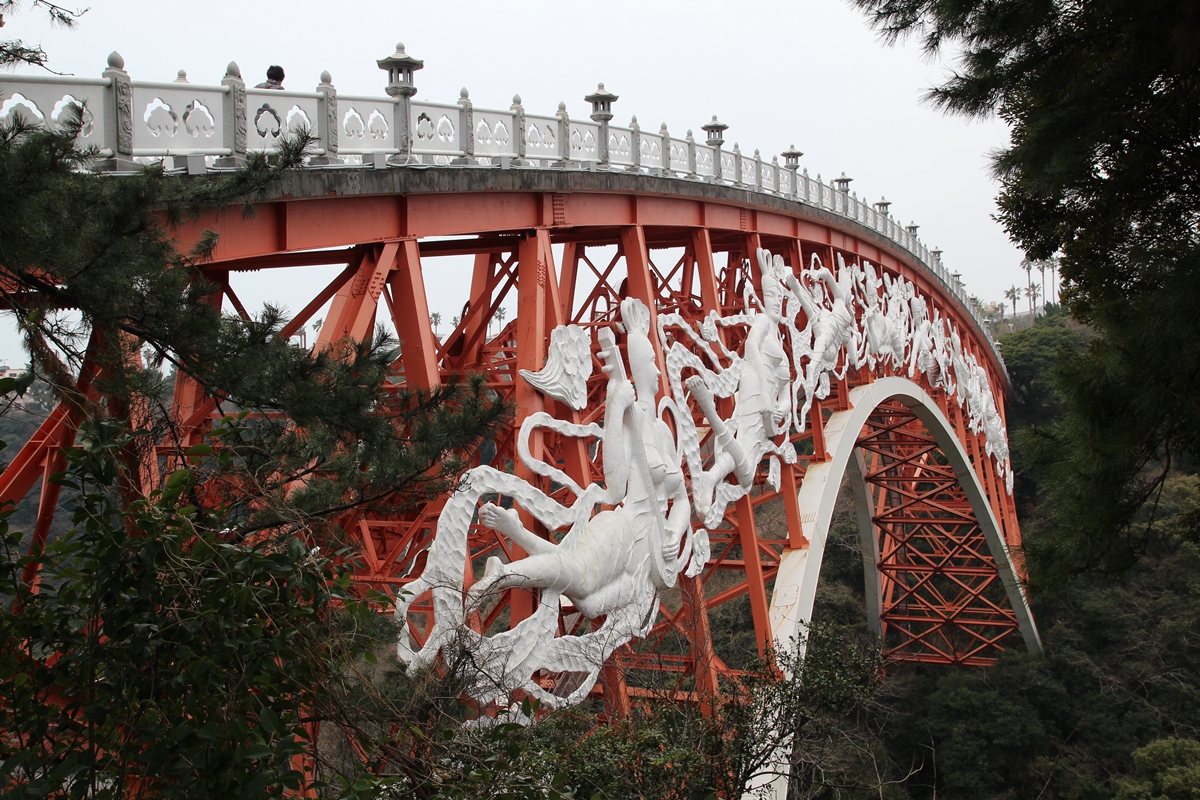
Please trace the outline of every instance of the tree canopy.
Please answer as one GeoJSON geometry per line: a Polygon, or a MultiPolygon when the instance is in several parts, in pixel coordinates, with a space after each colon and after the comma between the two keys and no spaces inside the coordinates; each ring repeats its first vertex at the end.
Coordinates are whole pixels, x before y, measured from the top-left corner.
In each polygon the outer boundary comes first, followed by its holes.
{"type": "Polygon", "coordinates": [[[1092,326],[1098,334],[1086,349],[1062,361],[1059,377],[1066,413],[1062,420],[1036,433],[1041,445],[1026,450],[1048,477],[1044,484],[1056,522],[1036,555],[1053,563],[1046,579],[1060,580],[1087,568],[1122,570],[1141,554],[1146,534],[1138,516],[1160,494],[1173,462],[1194,457],[1200,445],[1200,326],[1195,301],[1200,285],[1200,12],[1190,0],[1099,0],[1083,3],[1048,0],[854,0],[887,39],[919,36],[930,55],[958,47],[954,75],[927,95],[935,107],[971,116],[996,113],[1011,126],[1011,143],[992,157],[1001,188],[998,219],[1033,260],[1059,255],[1063,301],[1075,318],[1092,326]]]}

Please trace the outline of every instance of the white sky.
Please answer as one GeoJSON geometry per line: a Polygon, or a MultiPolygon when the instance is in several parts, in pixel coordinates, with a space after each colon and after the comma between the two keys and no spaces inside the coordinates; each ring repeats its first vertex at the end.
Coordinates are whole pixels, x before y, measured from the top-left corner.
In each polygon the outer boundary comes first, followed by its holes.
{"type": "MultiPolygon", "coordinates": [[[[257,83],[273,62],[285,67],[287,89],[312,90],[327,69],[340,93],[382,95],[386,79],[374,61],[391,54],[398,39],[426,65],[416,76],[419,98],[451,104],[465,85],[477,107],[506,109],[517,92],[529,113],[552,114],[561,99],[573,116],[585,117],[590,107],[581,99],[601,81],[618,96],[614,122],[626,126],[634,113],[644,129],[656,130],[664,120],[673,136],[694,132],[714,114],[730,126],[725,139],[768,158],[794,144],[805,153],[800,164],[826,180],[843,172],[855,179],[850,188],[873,202],[885,194],[898,220],[919,223],[921,239],[944,250],[944,264],[961,273],[969,291],[987,300],[1000,300],[1009,284],[1025,285],[1019,254],[993,219],[997,186],[988,176],[986,154],[1007,142],[1007,129],[998,121],[971,122],[937,112],[920,102],[925,90],[945,77],[949,65],[925,60],[915,44],[884,47],[862,17],[843,0],[745,0],[739,3],[673,0],[572,3],[545,0],[430,2],[364,0],[265,2],[258,0],[95,0],[74,31],[52,29],[36,8],[8,15],[0,39],[20,38],[49,52],[51,68],[80,76],[99,77],[110,51],[120,51],[133,80],[171,81],[182,68],[193,84],[218,84],[230,59],[237,61],[248,84],[257,83]]],[[[315,280],[294,298],[273,296],[270,284],[238,289],[248,307],[270,299],[297,309],[318,290],[315,280]]],[[[9,326],[0,324],[0,361],[20,365],[27,360],[9,326]]],[[[458,308],[438,299],[437,277],[427,276],[431,307],[448,321],[458,308]]]]}

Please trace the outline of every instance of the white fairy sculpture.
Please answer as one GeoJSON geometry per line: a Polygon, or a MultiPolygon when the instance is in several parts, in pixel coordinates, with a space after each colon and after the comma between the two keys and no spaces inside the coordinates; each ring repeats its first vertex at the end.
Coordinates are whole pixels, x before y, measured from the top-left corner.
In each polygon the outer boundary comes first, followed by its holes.
{"type": "Polygon", "coordinates": [[[749,492],[762,459],[767,453],[772,455],[771,479],[776,490],[779,482],[779,456],[789,463],[796,462],[795,449],[787,442],[777,446],[775,439],[789,430],[793,416],[791,405],[791,368],[781,340],[780,326],[784,324],[783,311],[782,259],[761,249],[756,254],[762,292],[761,307],[751,315],[734,401],[733,416],[728,420],[722,418],[716,407],[716,395],[704,372],[689,377],[685,384],[712,430],[714,458],[709,469],[703,468],[698,450],[687,452],[692,481],[692,500],[708,528],[717,525],[729,504],[749,492]],[[733,475],[737,486],[728,484],[725,479],[733,475]]]}
{"type": "MultiPolygon", "coordinates": [[[[405,630],[397,646],[401,660],[413,667],[430,664],[444,648],[458,644],[472,649],[470,693],[479,704],[503,703],[518,688],[552,708],[577,703],[592,688],[604,662],[618,646],[647,633],[655,618],[658,592],[673,585],[690,558],[707,559],[707,543],[689,535],[691,510],[680,461],[669,427],[653,412],[659,378],[649,333],[649,311],[638,300],[622,302],[633,382],[629,380],[611,329],[600,330],[603,367],[609,377],[604,425],[576,425],[539,411],[526,418],[518,435],[518,455],[531,470],[573,490],[577,499],[567,507],[520,478],[483,465],[469,471],[440,514],[425,570],[397,601],[396,615],[405,630]],[[560,469],[530,456],[528,438],[537,427],[548,427],[566,436],[599,438],[602,442],[605,483],[581,486],[560,469]],[[489,637],[466,626],[466,617],[491,595],[512,588],[541,589],[538,609],[509,630],[489,637]],[[489,558],[482,578],[464,595],[463,567],[468,555],[467,536],[476,510],[481,520],[530,554],[507,564],[489,558]],[[410,605],[427,590],[432,592],[434,619],[423,646],[414,652],[406,630],[410,605]],[[564,598],[589,619],[604,615],[604,623],[586,634],[557,636],[559,610],[564,598]],[[549,531],[568,529],[558,543],[526,529],[516,509],[478,503],[485,494],[503,494],[549,531]],[[567,696],[558,696],[532,679],[538,671],[584,673],[567,696]],[[613,506],[594,514],[597,504],[613,506]]],[[[525,376],[544,393],[571,405],[592,370],[588,335],[579,328],[555,337],[545,369],[525,376]]]]}
{"type": "Polygon", "coordinates": [[[812,337],[807,356],[808,360],[803,378],[794,394],[798,402],[799,388],[803,389],[805,396],[802,410],[798,415],[798,423],[802,426],[814,401],[829,396],[829,374],[839,379],[844,378],[849,366],[859,366],[858,355],[861,349],[861,333],[854,314],[853,277],[838,254],[839,276],[835,277],[814,253],[804,276],[813,286],[822,285],[828,298],[828,306],[818,300],[815,292],[809,290],[804,282],[789,273],[786,277],[786,284],[805,311],[808,321],[805,331],[811,331],[812,337]],[[839,356],[844,352],[842,367],[838,370],[839,356]]]}
{"type": "MultiPolygon", "coordinates": [[[[894,370],[900,369],[904,360],[905,338],[904,332],[890,313],[891,309],[888,305],[889,295],[882,292],[883,284],[876,275],[873,265],[869,262],[862,262],[860,287],[864,306],[862,321],[866,351],[865,355],[868,366],[874,370],[877,361],[886,364],[890,363],[894,370]]],[[[885,272],[883,280],[889,279],[885,272]]]]}

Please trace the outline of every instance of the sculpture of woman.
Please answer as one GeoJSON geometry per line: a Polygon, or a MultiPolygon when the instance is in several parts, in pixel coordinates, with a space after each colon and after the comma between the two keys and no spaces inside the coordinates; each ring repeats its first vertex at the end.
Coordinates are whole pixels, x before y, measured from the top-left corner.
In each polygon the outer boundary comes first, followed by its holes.
{"type": "Polygon", "coordinates": [[[769,450],[777,452],[791,463],[795,462],[795,452],[788,442],[778,448],[773,440],[789,427],[785,422],[791,420],[791,369],[781,338],[784,287],[781,282],[782,258],[772,265],[770,253],[759,248],[757,257],[762,289],[761,307],[753,317],[745,342],[741,374],[734,396],[734,409],[730,420],[722,419],[716,407],[714,394],[701,375],[694,375],[685,383],[711,427],[714,439],[714,459],[710,469],[692,470],[692,499],[709,528],[718,523],[728,503],[749,491],[762,458],[769,450]],[[714,496],[730,474],[735,477],[739,488],[714,496]]]}

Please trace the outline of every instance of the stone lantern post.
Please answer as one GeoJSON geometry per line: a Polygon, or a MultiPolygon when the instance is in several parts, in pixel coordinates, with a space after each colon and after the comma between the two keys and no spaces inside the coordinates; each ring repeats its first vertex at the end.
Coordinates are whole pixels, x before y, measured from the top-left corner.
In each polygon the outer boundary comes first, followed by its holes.
{"type": "Polygon", "coordinates": [[[719,121],[716,115],[713,115],[712,120],[701,128],[706,134],[706,143],[714,149],[713,175],[716,182],[722,181],[723,175],[721,153],[721,147],[724,142],[723,132],[730,126],[719,121]]]}
{"type": "Polygon", "coordinates": [[[798,193],[798,179],[799,159],[803,156],[803,152],[796,149],[794,143],[781,154],[784,158],[784,168],[788,170],[791,174],[791,196],[794,201],[797,197],[798,193]]]}
{"type": "Polygon", "coordinates": [[[397,43],[396,52],[385,58],[376,60],[378,67],[388,72],[388,84],[385,90],[388,95],[399,99],[394,115],[394,124],[395,140],[400,152],[396,163],[405,164],[410,163],[412,155],[411,126],[411,98],[417,91],[413,81],[413,73],[423,68],[423,60],[412,57],[406,53],[403,43],[397,43]]]}
{"type": "Polygon", "coordinates": [[[584,100],[592,105],[591,119],[599,124],[599,133],[597,145],[598,151],[598,159],[601,165],[609,165],[609,123],[613,116],[611,109],[612,103],[618,100],[618,96],[606,90],[603,83],[599,83],[595,92],[586,96],[584,100]]]}

